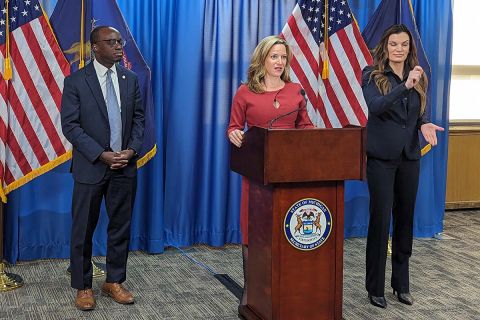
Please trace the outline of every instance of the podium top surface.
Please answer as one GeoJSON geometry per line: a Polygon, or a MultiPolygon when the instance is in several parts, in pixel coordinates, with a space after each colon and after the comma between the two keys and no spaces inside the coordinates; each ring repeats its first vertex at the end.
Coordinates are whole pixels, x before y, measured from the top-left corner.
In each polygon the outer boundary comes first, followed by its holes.
{"type": "Polygon", "coordinates": [[[350,128],[318,129],[266,129],[252,126],[245,134],[242,146],[238,148],[232,144],[230,164],[231,170],[249,178],[265,184],[275,183],[304,182],[363,179],[365,175],[365,128],[357,127],[350,128]]]}

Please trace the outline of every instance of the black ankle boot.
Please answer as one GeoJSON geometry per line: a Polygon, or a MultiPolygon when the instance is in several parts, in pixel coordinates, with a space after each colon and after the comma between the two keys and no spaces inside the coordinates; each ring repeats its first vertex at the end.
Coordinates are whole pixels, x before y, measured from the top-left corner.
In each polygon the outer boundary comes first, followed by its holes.
{"type": "Polygon", "coordinates": [[[378,307],[382,308],[386,308],[387,307],[387,303],[385,297],[383,296],[374,296],[369,294],[370,303],[375,306],[378,307]]]}
{"type": "Polygon", "coordinates": [[[396,295],[399,301],[400,302],[407,305],[413,305],[413,299],[412,295],[408,292],[404,293],[397,292],[394,288],[393,293],[395,295],[396,295]]]}

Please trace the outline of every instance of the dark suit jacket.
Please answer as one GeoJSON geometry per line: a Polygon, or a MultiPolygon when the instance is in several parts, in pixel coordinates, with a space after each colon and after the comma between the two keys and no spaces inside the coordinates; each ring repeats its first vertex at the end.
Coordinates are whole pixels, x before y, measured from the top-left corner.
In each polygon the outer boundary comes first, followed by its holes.
{"type": "MultiPolygon", "coordinates": [[[[98,78],[92,61],[86,66],[65,78],[61,107],[62,132],[73,146],[72,165],[71,169],[74,180],[81,183],[92,184],[98,183],[104,176],[108,166],[98,159],[102,152],[110,149],[110,132],[107,109],[98,78]]],[[[122,132],[122,150],[130,148],[138,153],[141,149],[144,127],[144,114],[137,77],[134,73],[118,65],[117,70],[121,104],[122,132]]],[[[123,170],[124,175],[132,177],[136,175],[136,158],[135,156],[123,170]]]]}
{"type": "Polygon", "coordinates": [[[405,86],[405,82],[398,78],[390,68],[386,68],[385,73],[392,86],[392,90],[388,94],[384,95],[378,89],[373,78],[369,80],[370,74],[374,68],[367,67],[363,70],[362,81],[362,88],[368,109],[367,136],[367,156],[385,160],[390,160],[399,158],[403,151],[408,160],[415,160],[421,157],[418,131],[421,125],[428,122],[428,120],[425,115],[420,115],[420,95],[413,89],[408,90],[405,86]]]}

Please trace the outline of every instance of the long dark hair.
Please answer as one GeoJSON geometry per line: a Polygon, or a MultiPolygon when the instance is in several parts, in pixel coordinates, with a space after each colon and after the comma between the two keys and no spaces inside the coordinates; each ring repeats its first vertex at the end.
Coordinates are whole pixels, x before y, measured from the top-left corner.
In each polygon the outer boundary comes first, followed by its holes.
{"type": "MultiPolygon", "coordinates": [[[[388,43],[389,37],[393,34],[406,33],[409,37],[409,52],[405,61],[405,64],[411,69],[418,65],[419,65],[416,46],[409,29],[403,24],[396,24],[398,25],[393,25],[385,31],[377,46],[374,48],[372,53],[374,62],[373,68],[374,68],[370,76],[370,80],[373,78],[378,88],[384,95],[391,90],[391,85],[384,71],[389,62],[388,57],[388,43]]],[[[426,92],[428,84],[428,80],[424,72],[418,83],[413,88],[419,93],[421,101],[420,115],[425,112],[426,104],[426,92]]]]}

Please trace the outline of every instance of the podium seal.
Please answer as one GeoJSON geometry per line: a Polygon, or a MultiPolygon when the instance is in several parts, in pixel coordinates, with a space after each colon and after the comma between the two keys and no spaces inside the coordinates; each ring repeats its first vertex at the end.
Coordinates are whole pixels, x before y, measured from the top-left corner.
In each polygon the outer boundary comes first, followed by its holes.
{"type": "Polygon", "coordinates": [[[289,243],[297,249],[306,251],[313,250],[321,246],[328,238],[331,232],[332,226],[332,217],[330,212],[326,205],[318,199],[310,198],[305,198],[294,203],[287,212],[284,222],[284,233],[289,243]]]}

